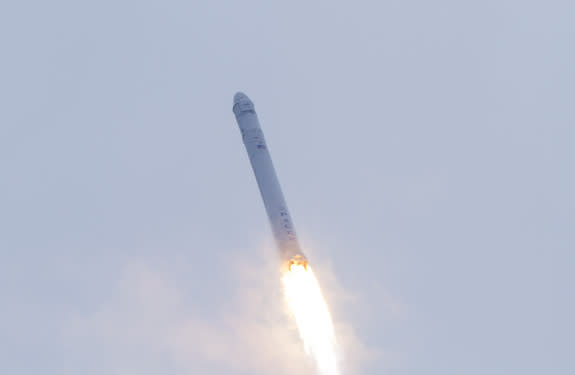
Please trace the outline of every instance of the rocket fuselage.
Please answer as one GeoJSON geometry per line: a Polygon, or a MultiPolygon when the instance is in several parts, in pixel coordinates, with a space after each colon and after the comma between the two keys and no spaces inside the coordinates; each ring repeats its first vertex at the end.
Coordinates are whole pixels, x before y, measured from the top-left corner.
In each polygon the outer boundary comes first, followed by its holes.
{"type": "Polygon", "coordinates": [[[271,158],[253,103],[245,94],[238,92],[234,97],[233,111],[236,117],[242,136],[257,182],[278,248],[284,261],[298,260],[302,262],[306,262],[297,239],[293,223],[286,204],[271,158]]]}

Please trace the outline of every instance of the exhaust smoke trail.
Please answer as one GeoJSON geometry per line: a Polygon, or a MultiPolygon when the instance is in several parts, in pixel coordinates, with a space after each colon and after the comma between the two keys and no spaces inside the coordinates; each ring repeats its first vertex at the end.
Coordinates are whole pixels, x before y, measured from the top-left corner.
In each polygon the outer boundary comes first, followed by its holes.
{"type": "Polygon", "coordinates": [[[306,263],[297,263],[293,262],[282,278],[285,296],[289,307],[295,319],[306,352],[315,362],[319,375],[338,375],[335,334],[331,316],[326,302],[322,294],[319,283],[310,266],[306,263]]]}

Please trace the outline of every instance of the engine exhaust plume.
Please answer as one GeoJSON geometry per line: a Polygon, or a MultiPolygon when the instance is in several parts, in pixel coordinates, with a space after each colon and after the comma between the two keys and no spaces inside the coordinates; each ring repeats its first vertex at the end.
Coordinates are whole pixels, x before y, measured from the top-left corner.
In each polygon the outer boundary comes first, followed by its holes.
{"type": "Polygon", "coordinates": [[[314,361],[319,375],[339,375],[337,363],[336,342],[332,319],[326,302],[322,294],[319,283],[308,263],[296,260],[290,262],[282,278],[286,300],[297,325],[306,352],[314,361]]]}

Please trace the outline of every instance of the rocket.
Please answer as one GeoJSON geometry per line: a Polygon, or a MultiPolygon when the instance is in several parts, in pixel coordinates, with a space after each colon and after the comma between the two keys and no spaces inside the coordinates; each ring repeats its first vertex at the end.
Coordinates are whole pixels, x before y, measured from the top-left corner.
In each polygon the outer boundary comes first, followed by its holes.
{"type": "Polygon", "coordinates": [[[289,213],[273,163],[253,103],[244,93],[239,92],[234,95],[233,110],[252,166],[277,246],[279,250],[282,262],[289,268],[292,264],[302,264],[307,267],[307,261],[301,250],[296,234],[293,222],[289,213]]]}

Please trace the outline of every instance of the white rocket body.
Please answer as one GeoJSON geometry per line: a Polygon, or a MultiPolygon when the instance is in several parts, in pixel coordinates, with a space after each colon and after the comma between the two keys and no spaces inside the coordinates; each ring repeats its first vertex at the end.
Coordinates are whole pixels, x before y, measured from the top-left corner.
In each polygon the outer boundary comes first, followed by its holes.
{"type": "Polygon", "coordinates": [[[233,111],[236,117],[243,139],[257,182],[272,229],[275,239],[283,260],[291,263],[295,262],[307,264],[297,239],[293,223],[284,198],[258,118],[253,103],[245,94],[238,92],[234,97],[233,111]]]}

